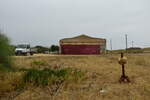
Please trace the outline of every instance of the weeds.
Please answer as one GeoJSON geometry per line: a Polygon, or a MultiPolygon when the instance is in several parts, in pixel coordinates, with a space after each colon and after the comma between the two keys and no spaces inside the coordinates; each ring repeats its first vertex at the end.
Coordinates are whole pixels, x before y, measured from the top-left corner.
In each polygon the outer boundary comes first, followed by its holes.
{"type": "Polygon", "coordinates": [[[35,67],[36,69],[37,67],[40,68],[43,66],[46,66],[48,64],[46,62],[42,61],[33,61],[32,63],[31,61],[31,66],[35,67]]]}
{"type": "Polygon", "coordinates": [[[7,92],[9,92],[17,90],[21,88],[22,88],[22,78],[24,73],[20,72],[6,72],[8,73],[4,72],[6,73],[1,73],[0,76],[0,94],[7,92]]]}
{"type": "Polygon", "coordinates": [[[42,86],[42,87],[46,86],[50,86],[51,87],[52,95],[59,89],[62,84],[63,83],[68,81],[69,82],[75,82],[80,81],[84,74],[84,73],[79,70],[68,68],[64,68],[66,69],[53,70],[55,69],[45,69],[41,70],[35,69],[19,69],[12,72],[2,73],[0,73],[0,100],[1,98],[1,97],[5,97],[12,93],[13,92],[15,92],[17,96],[17,93],[20,93],[20,91],[23,91],[27,89],[31,86],[31,87],[34,86],[38,87],[42,86]]]}
{"type": "Polygon", "coordinates": [[[77,81],[84,75],[83,72],[67,68],[65,69],[54,70],[50,69],[45,69],[41,70],[33,69],[28,70],[23,79],[25,83],[30,83],[38,86],[40,85],[44,86],[50,84],[52,84],[56,82],[61,81],[61,82],[66,80],[70,80],[77,81]]]}
{"type": "Polygon", "coordinates": [[[42,61],[34,61],[33,60],[32,65],[42,66],[46,65],[46,62],[42,61]]]}

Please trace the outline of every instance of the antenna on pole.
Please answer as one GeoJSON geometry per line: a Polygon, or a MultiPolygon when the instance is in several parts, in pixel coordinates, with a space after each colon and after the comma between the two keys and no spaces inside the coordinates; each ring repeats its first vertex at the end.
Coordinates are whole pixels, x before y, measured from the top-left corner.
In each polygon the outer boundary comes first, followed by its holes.
{"type": "Polygon", "coordinates": [[[128,36],[129,35],[125,34],[126,46],[126,51],[127,53],[128,43],[128,36]]]}

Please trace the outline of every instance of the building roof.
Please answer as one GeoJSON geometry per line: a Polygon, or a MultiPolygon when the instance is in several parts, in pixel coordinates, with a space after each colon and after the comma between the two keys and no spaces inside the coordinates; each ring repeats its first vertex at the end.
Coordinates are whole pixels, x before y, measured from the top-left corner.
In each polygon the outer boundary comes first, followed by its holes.
{"type": "Polygon", "coordinates": [[[61,40],[60,39],[60,43],[106,43],[106,39],[100,38],[96,38],[88,36],[83,34],[84,35],[80,35],[72,38],[65,38],[61,40]]]}

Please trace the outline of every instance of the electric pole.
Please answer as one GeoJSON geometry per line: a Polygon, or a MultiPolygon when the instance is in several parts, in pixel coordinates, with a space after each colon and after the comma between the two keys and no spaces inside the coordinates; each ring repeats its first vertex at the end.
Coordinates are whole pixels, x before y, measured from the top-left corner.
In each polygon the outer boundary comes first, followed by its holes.
{"type": "Polygon", "coordinates": [[[125,34],[126,46],[126,50],[127,52],[128,44],[128,38],[127,34],[125,34]]]}
{"type": "Polygon", "coordinates": [[[110,39],[110,48],[112,52],[112,39],[110,39]]]}
{"type": "Polygon", "coordinates": [[[134,41],[132,41],[132,49],[134,46],[134,41]]]}

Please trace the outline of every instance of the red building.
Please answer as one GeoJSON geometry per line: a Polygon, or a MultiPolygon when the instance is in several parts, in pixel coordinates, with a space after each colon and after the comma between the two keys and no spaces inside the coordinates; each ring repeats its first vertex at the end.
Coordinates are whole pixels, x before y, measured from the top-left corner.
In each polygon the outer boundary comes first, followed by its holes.
{"type": "Polygon", "coordinates": [[[106,39],[97,38],[86,36],[88,35],[82,35],[75,37],[71,38],[67,38],[60,40],[60,50],[61,54],[102,54],[100,53],[105,52],[106,46],[106,39]]]}

